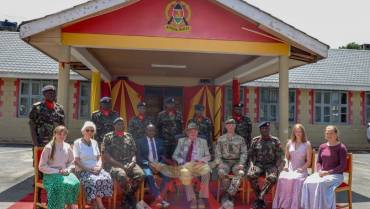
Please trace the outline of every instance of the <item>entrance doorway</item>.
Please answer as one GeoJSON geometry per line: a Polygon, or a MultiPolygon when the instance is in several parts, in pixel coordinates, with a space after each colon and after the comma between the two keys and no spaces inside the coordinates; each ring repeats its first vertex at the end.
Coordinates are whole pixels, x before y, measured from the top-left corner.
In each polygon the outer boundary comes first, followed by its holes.
{"type": "Polygon", "coordinates": [[[161,87],[145,86],[144,95],[144,99],[147,104],[147,114],[152,117],[156,118],[159,112],[163,110],[164,110],[164,103],[165,99],[169,97],[173,97],[175,100],[176,109],[182,112],[183,110],[183,88],[181,87],[161,87]]]}

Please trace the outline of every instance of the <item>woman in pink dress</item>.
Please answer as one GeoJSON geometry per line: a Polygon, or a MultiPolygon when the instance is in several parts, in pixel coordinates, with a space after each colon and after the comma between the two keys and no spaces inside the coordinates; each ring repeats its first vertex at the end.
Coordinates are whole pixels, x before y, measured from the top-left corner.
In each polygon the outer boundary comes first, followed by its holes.
{"type": "Polygon", "coordinates": [[[291,138],[286,145],[285,154],[287,161],[287,167],[280,173],[277,185],[276,195],[273,202],[273,208],[276,209],[284,208],[285,209],[300,209],[301,193],[301,189],[304,181],[308,175],[307,168],[311,166],[312,148],[310,143],[306,137],[305,130],[302,124],[296,124],[293,128],[291,138]]]}

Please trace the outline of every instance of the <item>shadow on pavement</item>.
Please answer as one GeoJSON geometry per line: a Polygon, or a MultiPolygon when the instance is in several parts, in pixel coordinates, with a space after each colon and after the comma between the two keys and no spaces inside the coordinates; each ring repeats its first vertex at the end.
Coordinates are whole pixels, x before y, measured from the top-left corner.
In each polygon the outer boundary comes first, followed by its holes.
{"type": "MultiPolygon", "coordinates": [[[[352,192],[352,199],[353,203],[359,203],[370,202],[370,197],[365,196],[361,194],[357,193],[353,191],[352,192]]],[[[347,192],[339,192],[341,193],[337,193],[337,203],[347,203],[348,199],[347,198],[347,192]]]]}
{"type": "Polygon", "coordinates": [[[34,177],[32,176],[25,180],[15,185],[0,193],[0,202],[16,202],[20,200],[28,194],[32,192],[33,190],[33,183],[34,177]]]}

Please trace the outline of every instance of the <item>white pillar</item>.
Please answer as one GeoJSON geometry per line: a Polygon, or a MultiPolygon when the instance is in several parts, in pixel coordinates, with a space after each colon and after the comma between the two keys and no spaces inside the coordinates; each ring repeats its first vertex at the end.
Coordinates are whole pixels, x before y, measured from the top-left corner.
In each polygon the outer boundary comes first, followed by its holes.
{"type": "Polygon", "coordinates": [[[63,50],[61,50],[62,55],[62,59],[59,62],[58,82],[57,95],[57,102],[63,106],[64,107],[65,115],[65,123],[68,128],[69,122],[68,118],[69,114],[69,103],[68,99],[69,95],[69,91],[70,71],[70,47],[63,47],[63,50]]]}
{"type": "Polygon", "coordinates": [[[289,124],[289,86],[288,88],[289,78],[288,70],[289,68],[288,63],[289,57],[287,56],[280,56],[279,59],[279,138],[281,141],[283,147],[285,147],[285,145],[289,136],[288,134],[289,124]]]}

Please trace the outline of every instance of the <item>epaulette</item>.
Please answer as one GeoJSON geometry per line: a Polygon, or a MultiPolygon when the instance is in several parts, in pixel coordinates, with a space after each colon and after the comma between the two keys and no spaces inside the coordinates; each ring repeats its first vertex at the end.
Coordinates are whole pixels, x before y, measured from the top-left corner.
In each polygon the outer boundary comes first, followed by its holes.
{"type": "Polygon", "coordinates": [[[42,102],[40,101],[35,103],[34,102],[33,106],[37,106],[42,104],[42,102]]]}

